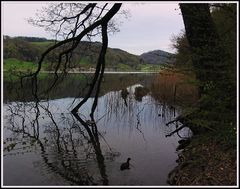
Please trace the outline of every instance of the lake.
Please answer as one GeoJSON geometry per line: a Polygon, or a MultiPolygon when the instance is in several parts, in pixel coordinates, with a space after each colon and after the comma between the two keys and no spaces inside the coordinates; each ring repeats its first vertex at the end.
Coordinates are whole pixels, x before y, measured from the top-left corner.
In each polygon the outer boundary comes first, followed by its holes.
{"type": "Polygon", "coordinates": [[[176,161],[178,157],[176,149],[180,140],[191,135],[191,131],[186,128],[168,137],[165,136],[176,129],[175,123],[166,127],[166,123],[177,117],[182,111],[183,104],[190,104],[196,101],[197,93],[195,89],[181,85],[177,87],[176,82],[169,76],[162,76],[158,74],[105,74],[98,100],[98,104],[94,116],[94,125],[89,117],[93,100],[92,95],[79,111],[78,116],[88,123],[88,127],[81,124],[70,111],[79,103],[86,93],[86,89],[91,78],[91,74],[69,74],[48,96],[44,92],[50,83],[51,77],[44,77],[40,79],[39,84],[40,103],[36,104],[31,94],[31,81],[26,81],[23,89],[17,81],[4,81],[3,128],[3,186],[51,186],[88,185],[131,185],[138,186],[142,185],[149,186],[153,185],[162,186],[167,185],[167,175],[177,165],[176,161]],[[121,171],[120,167],[122,163],[127,161],[131,157],[129,169],[121,171]]]}

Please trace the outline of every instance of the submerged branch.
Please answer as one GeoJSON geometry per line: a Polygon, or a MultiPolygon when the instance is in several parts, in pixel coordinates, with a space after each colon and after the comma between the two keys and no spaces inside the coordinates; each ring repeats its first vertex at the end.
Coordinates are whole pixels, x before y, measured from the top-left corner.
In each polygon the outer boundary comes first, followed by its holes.
{"type": "Polygon", "coordinates": [[[185,127],[187,126],[185,125],[183,125],[181,126],[172,132],[166,135],[165,136],[165,137],[169,137],[173,135],[175,133],[179,131],[185,127]]]}

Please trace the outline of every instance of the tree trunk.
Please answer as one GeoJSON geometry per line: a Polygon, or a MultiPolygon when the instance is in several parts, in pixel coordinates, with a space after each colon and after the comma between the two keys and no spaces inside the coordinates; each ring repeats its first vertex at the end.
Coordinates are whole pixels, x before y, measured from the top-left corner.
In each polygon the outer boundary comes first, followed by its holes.
{"type": "Polygon", "coordinates": [[[227,71],[225,63],[226,61],[226,54],[221,45],[219,37],[211,16],[208,3],[202,4],[190,3],[184,4],[180,3],[180,7],[182,14],[186,32],[186,35],[191,48],[192,58],[194,68],[196,72],[196,76],[200,83],[199,94],[200,96],[206,93],[216,87],[216,81],[223,80],[226,74],[223,73],[227,71]]]}

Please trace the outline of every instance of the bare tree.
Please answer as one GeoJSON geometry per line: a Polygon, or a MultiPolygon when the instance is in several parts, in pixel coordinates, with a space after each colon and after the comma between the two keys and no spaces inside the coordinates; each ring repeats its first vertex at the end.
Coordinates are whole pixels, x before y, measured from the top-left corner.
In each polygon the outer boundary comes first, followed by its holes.
{"type": "MultiPolygon", "coordinates": [[[[91,3],[87,4],[73,3],[62,3],[58,4],[52,4],[46,8],[38,15],[38,19],[29,19],[29,22],[35,25],[42,27],[51,32],[55,33],[55,43],[43,52],[38,62],[38,66],[35,72],[24,75],[20,75],[22,87],[24,80],[31,78],[32,93],[34,100],[32,107],[34,109],[36,117],[36,122],[33,123],[34,135],[39,142],[39,126],[38,121],[40,114],[40,109],[43,108],[40,102],[42,93],[48,94],[64,77],[68,72],[71,67],[71,59],[74,51],[81,44],[80,42],[85,39],[91,40],[91,38],[100,35],[101,39],[101,47],[96,64],[94,76],[88,85],[86,95],[80,102],[71,112],[76,119],[86,130],[90,138],[90,142],[94,149],[103,183],[104,185],[108,184],[108,180],[105,169],[104,160],[101,149],[99,139],[101,135],[98,131],[94,118],[94,112],[97,106],[98,98],[105,67],[105,56],[108,45],[108,34],[117,31],[116,22],[113,21],[113,17],[120,11],[121,3],[111,4],[106,3],[104,4],[91,3]],[[49,86],[42,92],[40,88],[38,76],[41,70],[47,56],[52,55],[53,54],[58,55],[54,66],[54,77],[49,86]],[[94,101],[92,105],[90,116],[92,120],[82,119],[77,112],[79,109],[93,94],[94,98],[94,101]],[[59,40],[60,37],[63,40],[59,40]]],[[[57,124],[52,115],[51,112],[44,108],[45,111],[48,115],[56,131],[56,146],[60,155],[64,149],[66,141],[61,142],[60,133],[57,124]]],[[[86,182],[92,182],[90,178],[86,174],[86,182]]],[[[85,180],[77,180],[78,183],[85,184],[85,180]]],[[[39,143],[43,150],[44,151],[42,143],[39,143]]],[[[20,131],[25,132],[24,128],[20,131]]],[[[46,164],[49,164],[46,158],[46,164]]],[[[71,174],[75,172],[72,170],[71,174]]],[[[23,125],[25,120],[23,119],[23,125]]]]}
{"type": "Polygon", "coordinates": [[[99,34],[101,34],[102,41],[98,59],[96,65],[95,73],[91,82],[86,96],[72,111],[72,113],[76,113],[81,106],[85,103],[93,92],[93,89],[96,87],[95,99],[92,108],[91,114],[92,120],[97,103],[98,95],[105,68],[105,56],[108,45],[108,33],[117,31],[116,26],[113,21],[113,17],[117,14],[121,6],[120,2],[109,6],[108,2],[104,4],[91,3],[87,4],[71,3],[62,3],[58,4],[52,4],[40,14],[38,14],[38,20],[30,19],[29,22],[38,26],[44,27],[50,31],[55,32],[56,39],[55,44],[48,48],[42,55],[38,62],[38,67],[36,72],[21,76],[21,84],[24,78],[32,78],[32,93],[36,100],[36,102],[39,102],[38,91],[38,75],[42,67],[43,62],[47,55],[57,50],[58,56],[54,71],[54,79],[50,86],[45,92],[46,93],[50,91],[57,83],[59,76],[60,67],[64,68],[62,69],[61,76],[65,76],[71,63],[72,53],[80,43],[81,40],[85,38],[90,38],[99,34]],[[56,41],[59,36],[64,39],[60,41],[56,41]]]}

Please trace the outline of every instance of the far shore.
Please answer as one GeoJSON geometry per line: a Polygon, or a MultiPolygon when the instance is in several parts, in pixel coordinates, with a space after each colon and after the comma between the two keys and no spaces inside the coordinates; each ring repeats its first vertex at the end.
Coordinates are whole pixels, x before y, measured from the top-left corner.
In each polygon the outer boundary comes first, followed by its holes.
{"type": "MultiPolygon", "coordinates": [[[[161,70],[157,70],[159,71],[105,71],[104,74],[155,74],[160,73],[161,70]]],[[[66,73],[71,74],[93,74],[96,72],[94,71],[69,71],[66,73]]],[[[51,74],[56,72],[53,71],[47,71],[43,70],[38,73],[47,73],[51,74]]],[[[3,72],[8,72],[7,70],[3,70],[3,72]]],[[[59,71],[56,73],[60,73],[59,74],[63,72],[59,72],[59,71]]],[[[33,71],[32,73],[34,73],[33,71]]]]}
{"type": "MultiPolygon", "coordinates": [[[[108,74],[143,74],[154,73],[158,73],[161,71],[145,71],[147,72],[141,71],[106,71],[103,73],[108,74]]],[[[74,73],[72,74],[79,73],[93,73],[94,75],[95,71],[68,71],[68,73],[74,73]]],[[[53,71],[39,71],[42,73],[56,73],[53,71]]],[[[60,73],[62,72],[57,72],[60,73]]]]}

